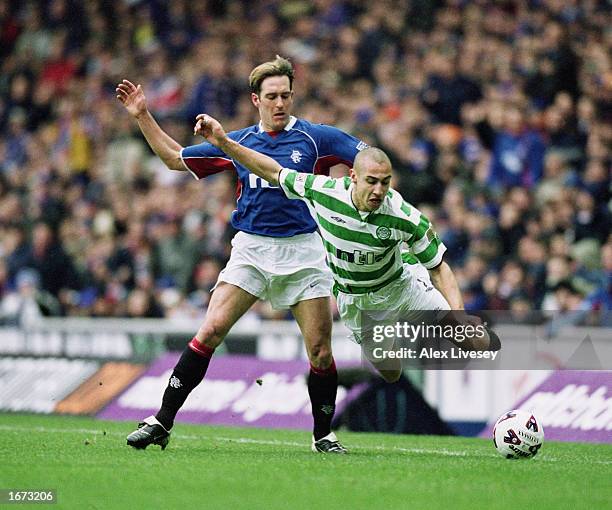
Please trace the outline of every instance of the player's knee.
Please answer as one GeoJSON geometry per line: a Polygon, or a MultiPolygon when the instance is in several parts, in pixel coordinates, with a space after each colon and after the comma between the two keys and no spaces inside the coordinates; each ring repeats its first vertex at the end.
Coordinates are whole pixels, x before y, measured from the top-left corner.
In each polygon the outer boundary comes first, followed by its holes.
{"type": "Polygon", "coordinates": [[[380,374],[387,383],[394,383],[398,381],[401,377],[402,371],[398,369],[399,370],[379,370],[380,374]]]}
{"type": "Polygon", "coordinates": [[[321,321],[315,328],[311,328],[305,335],[305,342],[311,364],[317,368],[327,368],[331,365],[332,361],[331,334],[331,321],[328,326],[327,321],[321,321]]]}
{"type": "Polygon", "coordinates": [[[321,342],[310,346],[308,354],[310,362],[315,368],[325,369],[330,367],[332,362],[332,352],[331,347],[328,342],[321,342]]]}
{"type": "Polygon", "coordinates": [[[314,346],[320,346],[323,350],[330,348],[331,340],[331,333],[332,329],[331,322],[325,321],[321,321],[315,328],[311,328],[307,333],[308,342],[314,346]]]}

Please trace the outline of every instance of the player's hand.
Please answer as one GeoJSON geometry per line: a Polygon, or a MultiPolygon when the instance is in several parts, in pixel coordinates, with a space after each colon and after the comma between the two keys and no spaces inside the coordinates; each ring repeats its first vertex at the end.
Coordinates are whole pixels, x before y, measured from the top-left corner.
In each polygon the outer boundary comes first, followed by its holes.
{"type": "Polygon", "coordinates": [[[147,107],[146,98],[142,89],[141,85],[135,85],[128,80],[124,80],[118,84],[116,89],[117,97],[132,116],[136,118],[147,112],[147,107]]]}
{"type": "Polygon", "coordinates": [[[470,350],[477,350],[475,351],[487,350],[491,344],[491,339],[485,324],[481,318],[477,316],[468,314],[465,310],[453,310],[446,319],[452,324],[454,322],[456,327],[457,325],[466,326],[472,326],[474,329],[474,334],[468,339],[462,342],[460,347],[470,350]]]}
{"type": "Polygon", "coordinates": [[[227,136],[220,122],[206,114],[200,114],[196,116],[196,123],[194,127],[194,135],[201,135],[209,142],[219,148],[223,143],[227,141],[227,136]]]}
{"type": "Polygon", "coordinates": [[[470,325],[476,326],[483,323],[480,317],[474,315],[470,315],[464,310],[452,310],[445,316],[445,320],[451,324],[470,325]]]}
{"type": "Polygon", "coordinates": [[[479,317],[474,315],[470,315],[466,313],[462,317],[461,321],[464,325],[468,325],[477,326],[483,323],[482,319],[479,317]]]}

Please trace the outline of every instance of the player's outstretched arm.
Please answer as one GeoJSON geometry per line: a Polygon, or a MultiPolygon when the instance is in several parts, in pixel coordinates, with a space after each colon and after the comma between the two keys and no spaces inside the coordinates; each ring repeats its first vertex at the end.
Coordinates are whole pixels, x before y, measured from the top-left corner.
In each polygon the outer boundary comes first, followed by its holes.
{"type": "MultiPolygon", "coordinates": [[[[431,279],[435,287],[439,290],[449,303],[452,311],[445,319],[451,323],[466,325],[470,324],[476,326],[482,323],[481,319],[477,316],[469,315],[464,312],[464,304],[458,284],[454,274],[450,267],[446,262],[442,261],[436,268],[429,270],[431,279]]],[[[467,340],[458,343],[451,339],[451,341],[463,349],[472,350],[486,350],[492,348],[492,341],[487,330],[482,334],[476,335],[467,340]]]]}
{"type": "Polygon", "coordinates": [[[196,118],[196,123],[194,127],[194,134],[200,134],[210,143],[222,150],[228,156],[237,161],[247,168],[255,174],[264,179],[273,185],[278,185],[278,176],[282,166],[273,159],[265,155],[243,146],[229,138],[225,132],[222,126],[217,120],[210,116],[205,114],[199,114],[196,118]]]}
{"type": "Polygon", "coordinates": [[[452,270],[448,264],[443,260],[438,266],[433,269],[429,270],[432,283],[440,292],[448,302],[452,310],[464,310],[464,305],[458,283],[452,270]]]}
{"type": "Polygon", "coordinates": [[[152,149],[170,169],[182,171],[186,169],[181,160],[180,153],[182,146],[178,143],[166,133],[162,129],[148,110],[145,96],[141,86],[124,79],[116,87],[117,98],[124,106],[130,115],[135,118],[141,131],[152,149]]]}

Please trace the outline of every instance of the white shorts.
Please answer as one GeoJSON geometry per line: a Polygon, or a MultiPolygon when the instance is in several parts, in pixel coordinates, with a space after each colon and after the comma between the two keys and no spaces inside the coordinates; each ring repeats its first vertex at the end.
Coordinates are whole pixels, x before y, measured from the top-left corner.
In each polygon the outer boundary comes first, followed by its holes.
{"type": "Polygon", "coordinates": [[[332,275],[326,264],[326,257],[322,241],[318,233],[302,234],[287,238],[275,238],[238,232],[232,240],[232,249],[230,259],[225,267],[220,273],[215,287],[221,282],[233,284],[262,300],[269,300],[274,310],[286,309],[301,301],[330,296],[333,283],[332,275]]]}
{"type": "Polygon", "coordinates": [[[339,292],[337,298],[338,309],[342,320],[352,333],[352,338],[356,343],[361,344],[363,334],[362,311],[367,311],[369,317],[374,318],[377,323],[393,323],[400,317],[404,320],[418,322],[425,311],[433,311],[450,310],[450,306],[441,293],[432,285],[427,268],[419,264],[404,264],[402,275],[395,281],[375,292],[360,294],[347,294],[339,292]]]}

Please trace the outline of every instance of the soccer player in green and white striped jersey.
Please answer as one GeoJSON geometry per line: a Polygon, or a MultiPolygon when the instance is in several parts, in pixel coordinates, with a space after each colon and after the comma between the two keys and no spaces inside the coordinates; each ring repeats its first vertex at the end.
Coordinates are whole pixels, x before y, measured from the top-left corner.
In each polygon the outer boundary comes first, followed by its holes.
{"type": "Polygon", "coordinates": [[[310,175],[283,168],[278,177],[279,182],[289,198],[300,198],[306,201],[319,227],[327,253],[328,264],[333,273],[337,291],[350,294],[362,294],[379,290],[400,277],[403,270],[403,263],[400,251],[401,241],[405,242],[419,262],[429,269],[439,266],[446,249],[433,230],[429,220],[416,209],[404,202],[399,193],[389,188],[392,168],[383,152],[375,148],[366,148],[357,156],[355,165],[356,169],[371,163],[378,165],[378,159],[384,168],[381,176],[369,172],[363,175],[363,187],[356,186],[354,180],[359,178],[359,170],[354,170],[352,178],[333,179],[325,176],[310,175]]]}
{"type": "MultiPolygon", "coordinates": [[[[199,133],[230,156],[273,185],[280,185],[287,197],[304,200],[317,223],[326,249],[328,263],[335,280],[334,290],[341,318],[353,333],[355,340],[360,344],[362,337],[362,312],[376,310],[395,314],[418,310],[464,310],[463,301],[454,273],[442,258],[446,248],[433,229],[429,220],[417,209],[404,201],[398,192],[390,188],[391,175],[391,162],[382,150],[372,147],[365,148],[356,157],[349,177],[335,179],[326,176],[303,173],[285,168],[269,157],[244,147],[228,138],[219,122],[207,115],[200,114],[193,132],[199,133]],[[418,277],[418,264],[403,263],[401,250],[402,246],[407,246],[409,251],[404,257],[415,258],[428,271],[433,287],[428,280],[418,277]]],[[[471,338],[462,344],[463,349],[486,350],[489,346],[489,335],[471,338]]],[[[383,370],[377,367],[387,381],[396,380],[401,375],[399,369],[383,370]]],[[[476,317],[467,321],[480,321],[476,317]]]]}

